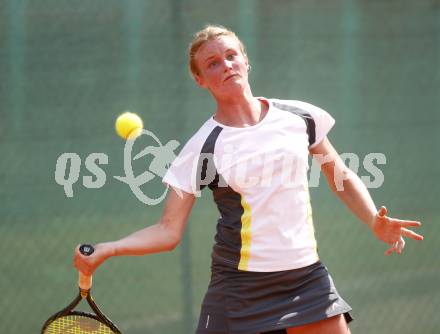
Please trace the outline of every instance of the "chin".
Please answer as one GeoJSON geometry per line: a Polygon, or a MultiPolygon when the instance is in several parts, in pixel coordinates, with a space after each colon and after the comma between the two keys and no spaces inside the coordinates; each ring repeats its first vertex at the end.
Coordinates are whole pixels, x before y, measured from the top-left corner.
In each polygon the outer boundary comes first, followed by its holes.
{"type": "Polygon", "coordinates": [[[224,86],[222,90],[228,94],[237,93],[241,93],[244,91],[244,87],[241,82],[235,82],[224,86]]]}
{"type": "Polygon", "coordinates": [[[234,99],[237,97],[241,97],[244,95],[244,91],[243,87],[236,86],[238,87],[236,87],[231,88],[222,90],[220,94],[217,96],[220,96],[222,100],[227,100],[234,99]]]}

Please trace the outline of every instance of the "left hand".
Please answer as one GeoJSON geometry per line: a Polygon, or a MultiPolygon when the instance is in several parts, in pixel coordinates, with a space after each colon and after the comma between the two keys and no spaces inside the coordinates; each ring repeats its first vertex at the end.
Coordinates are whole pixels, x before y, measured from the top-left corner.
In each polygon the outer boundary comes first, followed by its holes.
{"type": "Polygon", "coordinates": [[[417,240],[423,240],[423,236],[416,233],[406,228],[411,227],[420,227],[421,223],[417,221],[402,220],[391,218],[386,216],[387,210],[383,205],[374,218],[372,229],[375,236],[379,239],[391,245],[393,245],[383,254],[388,255],[394,252],[401,254],[405,245],[404,236],[417,240]]]}

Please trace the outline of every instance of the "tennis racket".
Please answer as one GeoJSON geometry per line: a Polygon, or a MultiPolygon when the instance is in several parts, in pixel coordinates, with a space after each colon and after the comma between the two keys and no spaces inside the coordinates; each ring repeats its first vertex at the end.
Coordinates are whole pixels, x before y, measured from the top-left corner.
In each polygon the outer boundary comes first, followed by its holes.
{"type": "MultiPolygon", "coordinates": [[[[79,272],[79,278],[78,282],[79,288],[79,294],[68,306],[51,316],[44,324],[41,331],[41,334],[85,334],[89,333],[98,334],[121,334],[118,328],[103,314],[95,303],[91,295],[90,291],[92,283],[92,276],[87,276],[79,272]],[[86,299],[94,314],[80,311],[75,311],[74,309],[83,299],[86,299]]],[[[81,254],[88,256],[95,252],[93,246],[84,244],[79,247],[81,254]]]]}

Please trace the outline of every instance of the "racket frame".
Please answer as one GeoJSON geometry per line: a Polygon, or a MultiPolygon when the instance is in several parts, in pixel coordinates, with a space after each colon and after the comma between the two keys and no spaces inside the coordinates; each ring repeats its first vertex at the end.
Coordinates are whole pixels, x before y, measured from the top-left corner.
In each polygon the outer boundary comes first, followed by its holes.
{"type": "Polygon", "coordinates": [[[116,334],[122,334],[113,322],[105,316],[95,303],[91,295],[90,290],[85,290],[79,289],[80,291],[78,295],[70,304],[60,311],[52,315],[44,324],[41,331],[41,334],[44,334],[44,332],[52,322],[59,318],[72,315],[81,316],[91,318],[98,321],[102,323],[108,327],[116,334]],[[89,305],[95,314],[90,313],[81,311],[72,311],[80,302],[82,299],[86,299],[89,305]]]}

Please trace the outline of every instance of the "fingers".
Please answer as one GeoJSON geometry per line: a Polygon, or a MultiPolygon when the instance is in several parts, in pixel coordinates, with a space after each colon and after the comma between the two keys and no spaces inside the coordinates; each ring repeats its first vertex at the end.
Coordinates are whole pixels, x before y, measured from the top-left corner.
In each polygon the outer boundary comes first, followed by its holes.
{"type": "MultiPolygon", "coordinates": [[[[412,227],[417,228],[421,226],[421,222],[417,221],[409,220],[404,220],[393,218],[387,217],[386,218],[388,218],[387,223],[394,227],[397,226],[404,228],[412,227]]],[[[377,216],[384,219],[387,213],[387,211],[386,207],[382,206],[379,210],[377,214],[377,216]]]]}
{"type": "Polygon", "coordinates": [[[395,251],[397,246],[397,241],[394,245],[387,250],[385,251],[384,255],[387,256],[391,254],[395,251]]]}
{"type": "MultiPolygon", "coordinates": [[[[404,220],[393,218],[388,217],[389,219],[389,223],[398,224],[402,227],[420,227],[422,222],[409,220],[404,220]]],[[[384,218],[387,214],[388,212],[385,206],[381,206],[377,214],[379,217],[384,218]]]]}
{"type": "Polygon", "coordinates": [[[402,220],[394,218],[390,218],[390,223],[397,224],[402,227],[419,227],[421,226],[421,222],[417,221],[406,220],[402,220]]]}
{"type": "Polygon", "coordinates": [[[93,273],[93,269],[92,271],[88,262],[90,258],[81,254],[80,250],[79,250],[81,245],[77,245],[74,252],[73,262],[76,269],[85,275],[89,276],[93,273]]]}
{"type": "Polygon", "coordinates": [[[397,243],[397,253],[400,254],[401,254],[405,246],[405,242],[403,238],[401,237],[397,243]]]}
{"type": "Polygon", "coordinates": [[[80,246],[81,245],[78,245],[75,247],[73,259],[74,266],[78,269],[79,269],[78,266],[78,258],[79,258],[81,254],[79,250],[80,246]]]}
{"type": "Polygon", "coordinates": [[[405,228],[401,228],[401,235],[407,237],[411,238],[415,240],[423,240],[424,238],[423,236],[419,234],[405,228]]]}
{"type": "Polygon", "coordinates": [[[403,236],[408,237],[415,240],[423,240],[424,238],[423,236],[413,231],[406,228],[406,227],[410,227],[417,228],[421,226],[421,223],[417,221],[407,221],[395,219],[391,219],[389,223],[393,225],[395,227],[400,229],[400,235],[403,236]]]}
{"type": "Polygon", "coordinates": [[[405,242],[403,238],[401,238],[393,244],[389,249],[385,251],[384,255],[388,256],[394,252],[398,253],[396,254],[401,254],[405,246],[405,242]]]}
{"type": "Polygon", "coordinates": [[[421,223],[417,221],[403,221],[399,222],[400,226],[403,227],[420,227],[421,225],[421,223]]]}

